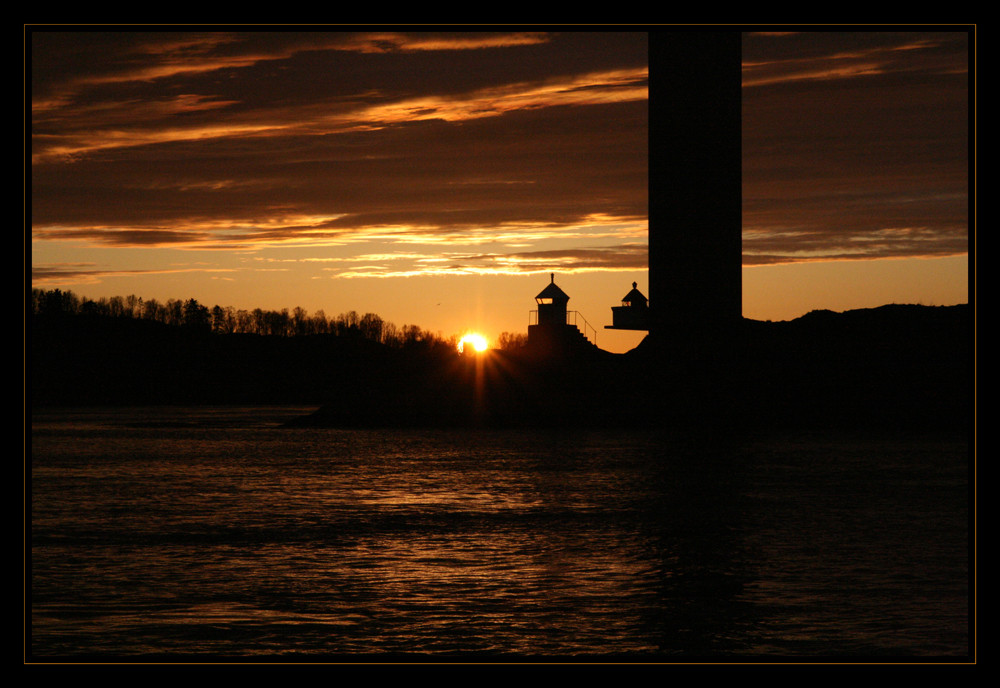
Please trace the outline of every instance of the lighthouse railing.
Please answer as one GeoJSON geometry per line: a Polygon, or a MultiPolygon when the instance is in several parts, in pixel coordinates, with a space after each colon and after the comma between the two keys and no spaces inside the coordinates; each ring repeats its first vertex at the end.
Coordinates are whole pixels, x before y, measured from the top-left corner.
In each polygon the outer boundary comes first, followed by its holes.
{"type": "Polygon", "coordinates": [[[576,326],[583,334],[587,339],[596,345],[597,329],[590,325],[579,311],[567,311],[567,323],[576,326]]]}

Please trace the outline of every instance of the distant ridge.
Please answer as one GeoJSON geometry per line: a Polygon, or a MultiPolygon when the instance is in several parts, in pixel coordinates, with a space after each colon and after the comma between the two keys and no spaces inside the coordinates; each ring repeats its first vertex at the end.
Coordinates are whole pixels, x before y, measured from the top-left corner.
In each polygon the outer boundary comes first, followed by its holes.
{"type": "MultiPolygon", "coordinates": [[[[471,404],[458,404],[437,420],[445,425],[539,426],[688,429],[703,428],[715,433],[830,428],[861,431],[966,431],[971,428],[973,367],[971,322],[968,305],[942,307],[890,305],[847,312],[815,311],[792,321],[773,323],[745,320],[737,336],[712,341],[666,332],[667,348],[650,351],[646,342],[625,355],[589,355],[585,349],[574,348],[542,358],[527,353],[502,353],[501,375],[493,380],[477,417],[471,404]]],[[[299,422],[305,425],[349,425],[357,410],[334,402],[299,422]]],[[[407,424],[418,417],[404,414],[383,418],[389,424],[407,424]]],[[[422,403],[414,403],[420,410],[418,424],[434,422],[422,403]]],[[[463,382],[471,388],[475,381],[471,376],[463,382]]],[[[363,414],[369,421],[379,414],[363,414]]]]}
{"type": "Polygon", "coordinates": [[[28,392],[31,406],[199,404],[314,404],[320,409],[297,424],[331,426],[520,426],[713,428],[717,431],[811,428],[967,430],[972,421],[974,372],[972,315],[969,306],[892,305],[842,312],[814,311],[792,321],[771,322],[744,320],[736,336],[715,339],[691,338],[684,331],[665,329],[666,358],[647,354],[645,342],[628,354],[612,354],[588,345],[541,353],[525,348],[466,357],[441,343],[395,349],[372,341],[313,335],[286,337],[212,334],[149,322],[89,317],[31,318],[28,392]]]}

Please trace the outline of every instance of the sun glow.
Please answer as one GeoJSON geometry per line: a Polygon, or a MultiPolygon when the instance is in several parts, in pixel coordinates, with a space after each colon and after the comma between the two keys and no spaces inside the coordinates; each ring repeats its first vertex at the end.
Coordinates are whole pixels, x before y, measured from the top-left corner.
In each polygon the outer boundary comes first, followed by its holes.
{"type": "Polygon", "coordinates": [[[458,350],[461,354],[466,352],[466,346],[471,347],[470,351],[474,351],[478,353],[487,350],[488,346],[488,341],[483,335],[476,333],[468,333],[462,337],[458,343],[458,350]]]}

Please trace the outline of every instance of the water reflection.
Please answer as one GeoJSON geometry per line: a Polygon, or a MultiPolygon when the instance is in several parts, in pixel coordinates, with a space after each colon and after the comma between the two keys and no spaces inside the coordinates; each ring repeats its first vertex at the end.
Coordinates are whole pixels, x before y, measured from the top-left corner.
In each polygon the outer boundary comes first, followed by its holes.
{"type": "Polygon", "coordinates": [[[250,656],[295,653],[311,656],[402,653],[478,656],[482,653],[571,657],[691,658],[922,654],[961,654],[967,641],[967,537],[961,445],[743,441],[586,433],[390,433],[279,429],[258,424],[229,429],[180,423],[155,428],[112,420],[105,424],[39,427],[32,444],[32,650],[40,656],[174,654],[250,656]]]}

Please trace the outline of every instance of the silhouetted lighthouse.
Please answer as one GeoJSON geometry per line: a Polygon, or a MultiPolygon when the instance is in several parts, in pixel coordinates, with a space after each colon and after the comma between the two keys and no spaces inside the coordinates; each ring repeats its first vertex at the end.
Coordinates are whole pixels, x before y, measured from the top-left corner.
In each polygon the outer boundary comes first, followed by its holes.
{"type": "Polygon", "coordinates": [[[538,325],[553,327],[554,326],[563,327],[567,324],[568,304],[569,296],[559,287],[554,283],[554,272],[550,276],[550,283],[536,297],[538,325]]]}
{"type": "Polygon", "coordinates": [[[528,345],[537,352],[549,354],[560,353],[564,354],[572,350],[596,348],[585,333],[593,330],[582,316],[572,311],[573,318],[571,323],[568,307],[569,296],[555,283],[555,274],[551,273],[550,282],[536,297],[537,311],[532,312],[537,316],[537,322],[528,326],[528,345]],[[580,323],[586,328],[583,333],[579,328],[580,323]]]}
{"type": "Polygon", "coordinates": [[[621,306],[612,307],[613,321],[612,326],[606,326],[606,329],[645,330],[650,330],[648,300],[638,289],[638,284],[633,281],[631,290],[623,297],[621,306]]]}

